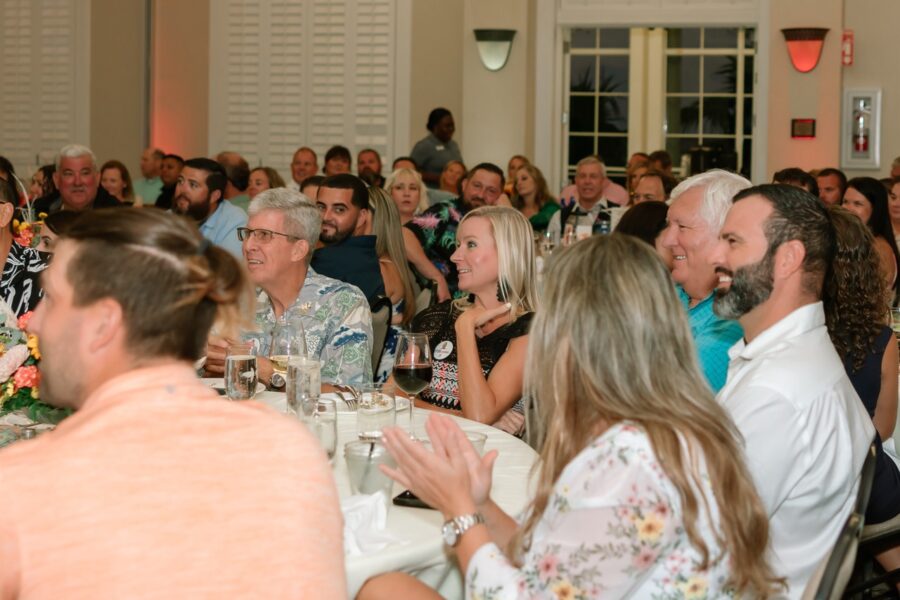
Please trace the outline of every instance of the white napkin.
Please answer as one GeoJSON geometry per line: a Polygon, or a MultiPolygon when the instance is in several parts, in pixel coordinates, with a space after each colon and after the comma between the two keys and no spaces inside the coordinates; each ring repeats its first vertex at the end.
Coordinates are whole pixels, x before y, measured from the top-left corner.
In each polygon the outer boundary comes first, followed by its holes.
{"type": "Polygon", "coordinates": [[[346,556],[357,556],[382,549],[391,544],[406,543],[402,540],[386,531],[387,509],[386,498],[381,492],[369,495],[360,494],[347,497],[341,503],[341,508],[344,518],[344,550],[346,556]]]}

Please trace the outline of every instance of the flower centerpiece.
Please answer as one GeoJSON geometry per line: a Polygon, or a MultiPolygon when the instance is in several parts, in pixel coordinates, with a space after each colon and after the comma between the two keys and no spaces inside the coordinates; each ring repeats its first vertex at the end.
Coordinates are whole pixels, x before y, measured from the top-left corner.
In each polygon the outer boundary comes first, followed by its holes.
{"type": "Polygon", "coordinates": [[[15,411],[19,411],[34,422],[57,423],[70,414],[70,411],[50,406],[40,401],[39,394],[40,373],[37,366],[40,356],[37,337],[25,331],[33,312],[26,313],[16,320],[14,315],[3,310],[0,314],[3,324],[0,328],[0,415],[15,411]]]}

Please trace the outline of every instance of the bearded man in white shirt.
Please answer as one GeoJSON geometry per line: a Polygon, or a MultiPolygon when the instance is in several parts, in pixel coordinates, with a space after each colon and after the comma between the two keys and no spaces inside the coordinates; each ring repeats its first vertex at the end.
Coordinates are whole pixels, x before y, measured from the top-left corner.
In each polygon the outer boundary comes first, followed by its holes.
{"type": "Polygon", "coordinates": [[[745,441],[746,459],[770,518],[774,570],[787,578],[789,598],[799,598],[817,565],[830,550],[855,503],[861,468],[875,430],[843,367],[826,330],[821,293],[835,246],[835,235],[826,207],[808,192],[786,185],[766,184],[740,191],[735,197],[711,259],[720,278],[714,308],[719,317],[739,320],[746,336],[731,348],[727,381],[717,398],[729,411],[745,441]]]}

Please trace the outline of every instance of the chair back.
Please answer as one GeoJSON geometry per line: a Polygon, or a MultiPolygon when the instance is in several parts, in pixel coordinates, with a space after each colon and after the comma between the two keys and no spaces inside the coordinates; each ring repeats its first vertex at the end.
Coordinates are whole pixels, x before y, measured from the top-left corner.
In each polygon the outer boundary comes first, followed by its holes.
{"type": "Polygon", "coordinates": [[[864,514],[869,501],[876,463],[876,446],[871,444],[866,455],[861,471],[858,491],[855,505],[844,527],[841,531],[830,553],[825,556],[808,582],[802,596],[802,600],[836,600],[841,598],[853,573],[858,548],[864,524],[864,514]]]}
{"type": "Polygon", "coordinates": [[[802,596],[802,600],[837,600],[842,597],[853,572],[863,521],[862,516],[854,512],[849,517],[832,550],[822,561],[809,581],[802,596]]]}
{"type": "Polygon", "coordinates": [[[418,314],[427,308],[434,304],[435,298],[436,300],[435,286],[433,282],[429,281],[428,284],[422,287],[420,292],[416,295],[416,314],[418,314]]]}
{"type": "Polygon", "coordinates": [[[390,298],[386,297],[379,297],[371,305],[371,313],[373,333],[371,359],[372,363],[373,376],[377,376],[377,372],[384,349],[388,331],[392,317],[392,306],[390,298]]]}

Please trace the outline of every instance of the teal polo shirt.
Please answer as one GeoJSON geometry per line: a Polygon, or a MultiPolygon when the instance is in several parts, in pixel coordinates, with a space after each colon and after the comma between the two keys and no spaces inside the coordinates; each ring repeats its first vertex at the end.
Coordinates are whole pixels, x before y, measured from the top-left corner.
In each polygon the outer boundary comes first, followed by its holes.
{"type": "Polygon", "coordinates": [[[728,351],[743,335],[743,329],[737,321],[722,319],[713,312],[714,292],[693,307],[689,307],[690,297],[680,286],[676,285],[679,297],[687,311],[689,324],[697,349],[699,362],[703,373],[714,393],[718,393],[726,382],[729,360],[728,351]]]}

